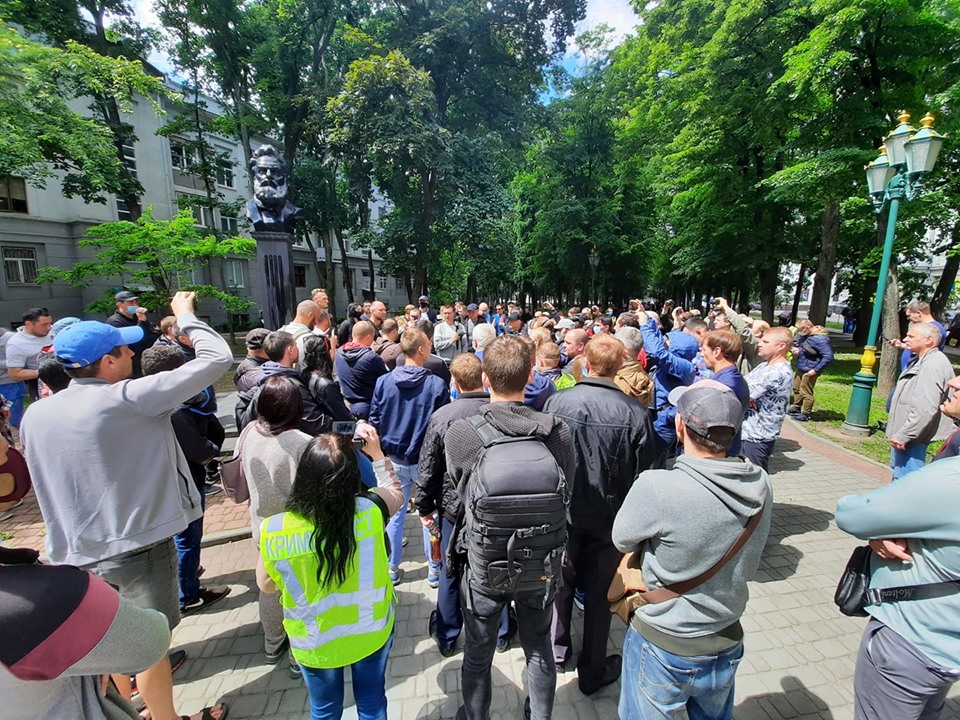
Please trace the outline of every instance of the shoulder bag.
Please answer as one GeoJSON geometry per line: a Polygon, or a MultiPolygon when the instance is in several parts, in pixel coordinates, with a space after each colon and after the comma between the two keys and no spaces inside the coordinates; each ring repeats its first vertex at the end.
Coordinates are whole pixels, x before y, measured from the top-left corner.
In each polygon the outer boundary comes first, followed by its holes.
{"type": "Polygon", "coordinates": [[[960,579],[931,583],[885,588],[870,588],[872,549],[866,545],[855,548],[842,574],[835,593],[834,601],[842,614],[853,617],[864,617],[869,615],[864,608],[868,605],[879,605],[886,602],[926,599],[954,594],[960,591],[960,579]]]}
{"type": "Polygon", "coordinates": [[[232,501],[239,504],[249,501],[249,489],[243,468],[242,453],[242,441],[255,423],[251,423],[240,433],[232,458],[222,462],[220,467],[222,482],[225,494],[232,501]]]}
{"type": "Polygon", "coordinates": [[[616,614],[625,624],[629,624],[632,614],[643,605],[660,603],[676,598],[706,582],[719,572],[740,550],[759,524],[763,510],[762,506],[760,511],[751,516],[740,535],[723,556],[710,568],[692,579],[650,591],[646,590],[641,571],[642,559],[642,550],[624,554],[608,590],[607,599],[610,604],[610,611],[616,614]]]}

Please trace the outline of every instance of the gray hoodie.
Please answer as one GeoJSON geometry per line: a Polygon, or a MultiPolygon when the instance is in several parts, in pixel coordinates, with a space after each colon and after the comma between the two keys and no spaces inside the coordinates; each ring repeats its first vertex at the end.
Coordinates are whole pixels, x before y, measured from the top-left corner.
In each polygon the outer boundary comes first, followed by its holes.
{"type": "Polygon", "coordinates": [[[747,582],[757,569],[769,530],[773,500],[771,484],[765,472],[743,458],[697,458],[684,455],[679,457],[673,470],[652,470],[641,473],[630,490],[614,522],[612,538],[619,551],[628,552],[645,547],[642,570],[647,589],[654,589],[693,578],[711,568],[735,542],[750,516],[763,511],[764,517],[741,551],[711,579],[675,600],[642,606],[637,613],[638,619],[667,635],[684,638],[700,637],[718,632],[739,620],[748,600],[747,582]]]}

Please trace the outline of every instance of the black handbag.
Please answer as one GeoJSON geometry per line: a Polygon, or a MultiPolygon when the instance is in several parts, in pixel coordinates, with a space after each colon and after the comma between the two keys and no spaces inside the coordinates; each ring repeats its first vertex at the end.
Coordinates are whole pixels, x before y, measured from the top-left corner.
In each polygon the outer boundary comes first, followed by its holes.
{"type": "Polygon", "coordinates": [[[865,609],[866,605],[879,605],[885,602],[918,600],[945,596],[960,592],[960,579],[915,585],[900,586],[889,588],[870,588],[870,567],[872,551],[869,546],[859,546],[853,552],[843,572],[836,590],[834,600],[843,615],[864,617],[868,615],[865,609]]]}

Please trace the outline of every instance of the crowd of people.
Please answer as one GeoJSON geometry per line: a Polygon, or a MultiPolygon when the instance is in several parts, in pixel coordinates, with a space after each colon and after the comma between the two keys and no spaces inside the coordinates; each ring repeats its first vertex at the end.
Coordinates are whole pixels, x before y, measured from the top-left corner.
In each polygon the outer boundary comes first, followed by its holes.
{"type": "MultiPolygon", "coordinates": [[[[551,718],[558,672],[575,672],[580,693],[587,696],[620,681],[620,718],[732,718],[735,674],[742,657],[748,582],[758,568],[774,512],[770,462],[786,416],[805,422],[813,408],[815,383],[833,358],[828,331],[802,319],[793,331],[740,314],[718,297],[707,312],[634,300],[621,310],[543,305],[529,312],[517,304],[457,303],[433,309],[426,295],[393,317],[381,301],[353,304],[339,326],[330,313],[328,292],[317,288],[282,329],[248,331],[245,356],[235,368],[238,476],[248,492],[265,661],[283,663],[307,687],[311,719],[341,717],[348,667],[358,714],[364,720],[387,717],[385,685],[405,553],[406,514],[418,516],[428,585],[437,594],[425,631],[445,658],[463,651],[458,719],[485,720],[490,714],[493,657],[518,640],[526,659],[525,718],[551,718]],[[613,590],[633,567],[642,570],[642,583],[616,599],[631,603],[622,655],[607,655],[613,590]],[[572,633],[575,606],[583,613],[579,649],[572,633]]],[[[8,367],[0,391],[8,403],[45,524],[48,565],[37,565],[37,552],[0,548],[0,684],[9,698],[0,717],[129,718],[142,717],[176,719],[171,677],[185,656],[170,650],[170,634],[182,616],[211,607],[228,595],[230,588],[201,585],[200,545],[206,496],[218,492],[224,435],[213,386],[234,364],[229,344],[195,315],[193,293],[177,292],[156,332],[133,292],[121,291],[107,323],[53,318],[41,307],[25,312],[23,329],[3,340],[8,367]]],[[[960,401],[946,396],[958,384],[941,350],[946,333],[918,310],[902,343],[910,354],[892,397],[888,427],[894,484],[839,503],[837,523],[873,547],[875,576],[888,585],[941,581],[960,574],[960,527],[955,519],[952,462],[923,468],[927,445],[946,429],[945,417],[960,417],[960,401]]],[[[855,691],[858,718],[936,718],[960,663],[955,627],[960,595],[945,593],[922,601],[876,604],[858,661],[855,691]],[[894,673],[879,655],[880,645],[901,664],[894,673]]],[[[193,717],[224,720],[229,707],[217,701],[193,717]]],[[[938,459],[960,452],[960,434],[953,434],[938,459]]]]}

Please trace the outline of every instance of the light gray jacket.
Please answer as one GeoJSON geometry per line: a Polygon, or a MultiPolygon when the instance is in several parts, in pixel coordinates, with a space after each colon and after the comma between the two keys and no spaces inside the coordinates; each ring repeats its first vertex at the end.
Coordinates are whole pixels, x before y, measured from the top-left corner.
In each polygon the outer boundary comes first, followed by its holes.
{"type": "Polygon", "coordinates": [[[192,341],[197,358],[174,370],[112,384],[100,379],[76,379],[62,392],[30,405],[22,422],[21,438],[46,530],[46,552],[53,563],[82,566],[147,547],[177,534],[202,515],[200,497],[171,425],[171,415],[178,406],[217,381],[232,365],[232,351],[220,335],[189,313],[179,317],[179,325],[192,341]]]}
{"type": "Polygon", "coordinates": [[[641,606],[636,612],[644,622],[667,635],[683,638],[695,638],[718,632],[738,621],[745,609],[749,594],[747,582],[757,570],[769,530],[773,505],[773,493],[767,473],[743,458],[696,458],[685,454],[677,458],[674,470],[650,470],[640,473],[630,490],[614,521],[612,539],[618,550],[629,553],[644,548],[642,575],[648,591],[693,578],[710,569],[737,540],[749,518],[756,513],[763,513],[758,526],[738,554],[712,578],[676,599],[641,606]]]}
{"type": "Polygon", "coordinates": [[[940,412],[939,406],[947,398],[948,390],[946,383],[954,377],[952,365],[944,353],[934,348],[909,366],[900,374],[891,403],[886,433],[887,439],[895,439],[907,443],[923,443],[946,438],[953,429],[953,423],[940,412]]]}

